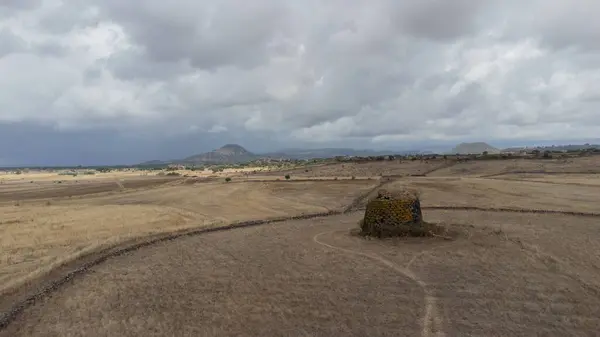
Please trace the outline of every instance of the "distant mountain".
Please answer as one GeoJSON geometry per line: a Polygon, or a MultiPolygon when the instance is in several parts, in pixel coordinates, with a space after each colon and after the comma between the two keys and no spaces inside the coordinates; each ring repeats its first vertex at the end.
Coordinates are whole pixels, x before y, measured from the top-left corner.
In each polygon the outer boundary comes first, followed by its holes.
{"type": "Polygon", "coordinates": [[[191,156],[183,159],[162,161],[157,159],[138,164],[142,166],[157,166],[171,164],[188,164],[192,165],[211,164],[224,164],[241,163],[263,158],[305,160],[317,158],[330,158],[338,156],[357,156],[361,157],[400,154],[411,154],[420,153],[420,151],[403,151],[383,150],[379,151],[366,149],[362,150],[358,150],[346,148],[297,149],[287,149],[275,152],[255,154],[236,144],[228,144],[220,148],[209,152],[191,156]]]}
{"type": "Polygon", "coordinates": [[[165,160],[153,160],[141,163],[138,165],[145,166],[158,166],[172,164],[190,164],[195,165],[200,164],[229,164],[245,162],[257,159],[262,157],[252,153],[241,146],[236,144],[227,144],[220,148],[209,152],[207,152],[187,157],[183,159],[165,160]]]}
{"type": "Polygon", "coordinates": [[[250,152],[241,146],[236,144],[227,144],[220,148],[209,152],[191,156],[176,162],[196,164],[197,163],[213,163],[217,164],[224,163],[235,163],[249,161],[259,158],[260,157],[250,152]]]}
{"type": "Polygon", "coordinates": [[[484,152],[488,152],[490,154],[495,154],[500,153],[500,150],[486,143],[482,142],[475,142],[473,143],[462,143],[458,145],[453,149],[451,153],[466,154],[480,154],[484,152]]]}

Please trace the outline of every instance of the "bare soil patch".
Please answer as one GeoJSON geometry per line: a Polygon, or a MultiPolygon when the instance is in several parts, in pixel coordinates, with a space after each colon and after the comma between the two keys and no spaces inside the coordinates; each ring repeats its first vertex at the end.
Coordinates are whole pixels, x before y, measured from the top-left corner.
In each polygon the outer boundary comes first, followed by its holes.
{"type": "Polygon", "coordinates": [[[150,247],[113,259],[30,309],[0,336],[37,336],[68,335],[76,336],[199,335],[207,336],[262,335],[278,336],[303,334],[317,336],[345,335],[352,336],[465,336],[530,336],[542,333],[549,336],[592,335],[600,328],[598,253],[597,243],[585,248],[585,237],[600,234],[595,220],[565,216],[493,214],[482,212],[429,211],[424,214],[430,220],[451,221],[465,233],[452,241],[415,238],[366,240],[349,235],[349,230],[355,227],[361,213],[318,220],[296,221],[187,238],[150,247]],[[582,247],[568,254],[572,246],[582,247]]]}

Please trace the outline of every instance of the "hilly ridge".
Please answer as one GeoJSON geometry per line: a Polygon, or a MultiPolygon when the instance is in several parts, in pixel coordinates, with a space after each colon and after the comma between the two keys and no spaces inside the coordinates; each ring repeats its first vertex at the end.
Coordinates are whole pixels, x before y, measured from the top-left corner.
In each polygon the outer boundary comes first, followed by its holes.
{"type": "Polygon", "coordinates": [[[462,143],[453,148],[451,153],[466,154],[480,154],[484,152],[491,154],[495,154],[500,153],[500,150],[484,142],[476,142],[472,143],[462,143]]]}
{"type": "MultiPolygon", "coordinates": [[[[246,162],[263,158],[288,159],[292,159],[301,160],[317,158],[329,158],[337,156],[369,156],[382,155],[394,153],[401,153],[404,151],[396,152],[392,151],[358,150],[346,148],[297,149],[290,149],[274,152],[256,154],[237,144],[227,144],[222,147],[208,152],[194,155],[181,159],[163,161],[159,160],[152,160],[139,164],[142,165],[188,164],[229,164],[246,162]]],[[[411,153],[416,151],[410,151],[411,153]]]]}
{"type": "Polygon", "coordinates": [[[236,144],[227,144],[220,148],[209,152],[208,152],[188,157],[181,160],[182,163],[234,163],[253,160],[259,158],[259,156],[247,150],[241,146],[236,144]]]}
{"type": "MultiPolygon", "coordinates": [[[[360,150],[349,148],[326,148],[306,149],[298,148],[286,149],[275,152],[263,153],[258,154],[249,151],[243,147],[237,144],[227,144],[217,149],[211,151],[190,156],[182,159],[166,160],[153,160],[144,162],[138,165],[157,166],[172,164],[189,164],[193,165],[212,164],[227,164],[240,163],[269,158],[274,159],[308,160],[316,158],[330,158],[338,156],[375,156],[395,154],[405,155],[420,154],[444,153],[453,154],[481,154],[485,152],[492,154],[497,154],[503,151],[484,142],[472,142],[470,143],[461,143],[456,146],[450,151],[440,147],[426,151],[422,148],[419,150],[408,151],[380,150],[364,149],[360,150]]],[[[538,147],[538,149],[563,150],[570,150],[590,148],[600,148],[600,145],[587,144],[583,145],[563,145],[548,147],[538,147]]],[[[519,150],[524,148],[510,148],[504,150],[519,150]]]]}

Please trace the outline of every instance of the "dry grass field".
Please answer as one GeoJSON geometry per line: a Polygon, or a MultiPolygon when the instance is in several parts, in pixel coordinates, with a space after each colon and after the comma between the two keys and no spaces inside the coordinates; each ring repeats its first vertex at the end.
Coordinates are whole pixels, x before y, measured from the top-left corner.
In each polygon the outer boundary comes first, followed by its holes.
{"type": "MultiPolygon", "coordinates": [[[[19,294],[23,280],[42,285],[47,270],[70,259],[77,268],[76,256],[133,238],[193,227],[216,226],[237,221],[280,217],[342,209],[380,183],[375,179],[322,179],[333,177],[397,175],[384,187],[389,190],[412,188],[420,191],[425,220],[443,224],[452,230],[452,239],[432,238],[368,240],[349,234],[363,214],[359,211],[309,220],[296,220],[184,237],[155,244],[108,259],[31,304],[0,332],[0,336],[476,336],[595,336],[600,329],[600,240],[600,217],[592,215],[599,212],[600,187],[594,169],[600,170],[599,156],[562,161],[494,161],[461,163],[445,168],[443,160],[428,163],[404,162],[329,165],[291,172],[292,181],[277,181],[267,175],[228,182],[199,179],[179,179],[128,186],[126,179],[112,190],[92,189],[93,194],[69,192],[66,184],[54,198],[46,189],[60,188],[53,185],[38,187],[38,193],[26,184],[0,186],[2,200],[0,226],[0,285],[19,294]],[[563,214],[523,213],[518,210],[567,212],[563,214]],[[18,207],[8,198],[11,194],[20,196],[18,207]],[[425,177],[407,176],[429,172],[425,177]],[[297,180],[317,176],[315,181],[297,180]],[[459,209],[473,206],[480,210],[459,209]]],[[[19,296],[0,297],[0,309],[7,311],[19,296]]]]}
{"type": "Polygon", "coordinates": [[[401,179],[391,184],[390,189],[412,188],[420,191],[425,206],[464,206],[488,208],[536,209],[578,212],[600,213],[600,206],[598,202],[600,195],[600,188],[596,185],[582,185],[578,186],[558,184],[546,184],[528,181],[510,181],[495,179],[468,178],[414,177],[410,179],[401,179]]]}
{"type": "Polygon", "coordinates": [[[525,160],[521,159],[503,160],[469,161],[456,164],[447,168],[438,170],[428,175],[435,176],[445,177],[452,176],[473,177],[488,176],[510,172],[530,172],[551,174],[558,173],[600,173],[600,169],[598,156],[564,159],[542,160],[525,160]]]}
{"type": "Polygon", "coordinates": [[[201,226],[210,226],[238,221],[296,215],[338,209],[349,203],[359,194],[377,184],[377,180],[356,180],[313,182],[276,181],[255,183],[239,182],[225,183],[221,181],[186,184],[183,179],[158,180],[163,184],[149,189],[157,179],[151,179],[144,188],[139,188],[140,184],[124,182],[125,187],[133,184],[134,188],[120,188],[113,182],[101,180],[84,184],[30,188],[30,184],[23,184],[22,188],[10,184],[7,193],[1,190],[0,195],[8,196],[15,195],[18,201],[1,206],[0,231],[0,294],[57,266],[82,254],[135,237],[201,226]],[[84,192],[97,194],[80,195],[84,192]],[[57,197],[48,200],[53,195],[57,197]]]}
{"type": "MultiPolygon", "coordinates": [[[[328,164],[302,168],[297,168],[285,171],[286,174],[290,174],[292,177],[305,178],[333,177],[346,178],[354,176],[356,177],[393,176],[423,174],[440,167],[444,167],[445,164],[443,160],[434,160],[426,162],[403,160],[395,160],[386,162],[342,163],[328,164]]],[[[282,173],[276,172],[265,173],[271,175],[279,175],[282,173]]]]}
{"type": "Polygon", "coordinates": [[[596,173],[590,174],[581,173],[583,174],[565,174],[561,173],[551,174],[529,173],[509,173],[496,176],[494,178],[505,180],[514,180],[518,181],[521,180],[544,183],[568,185],[573,184],[573,185],[590,186],[600,186],[600,172],[596,173]]]}

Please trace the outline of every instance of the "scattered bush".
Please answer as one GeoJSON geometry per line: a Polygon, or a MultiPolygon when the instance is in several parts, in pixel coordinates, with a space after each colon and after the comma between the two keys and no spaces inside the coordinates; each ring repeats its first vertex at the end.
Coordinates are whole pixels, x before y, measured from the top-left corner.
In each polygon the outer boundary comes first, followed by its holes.
{"type": "Polygon", "coordinates": [[[172,171],[170,172],[169,172],[165,175],[168,176],[181,176],[181,174],[177,172],[172,171]]]}
{"type": "Polygon", "coordinates": [[[225,180],[227,182],[231,182],[232,179],[230,177],[226,177],[225,180]]]}

